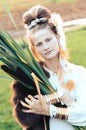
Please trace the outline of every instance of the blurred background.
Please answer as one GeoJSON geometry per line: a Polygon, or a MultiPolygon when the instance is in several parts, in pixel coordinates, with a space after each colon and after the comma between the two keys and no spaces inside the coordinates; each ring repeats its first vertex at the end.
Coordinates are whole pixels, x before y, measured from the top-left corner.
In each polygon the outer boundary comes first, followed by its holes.
{"type": "MultiPolygon", "coordinates": [[[[64,22],[79,19],[86,18],[86,0],[6,0],[6,2],[10,10],[16,24],[18,28],[19,32],[19,34],[18,33],[12,23],[6,11],[5,10],[3,3],[4,0],[1,0],[0,3],[0,28],[4,28],[6,30],[19,42],[19,36],[20,33],[22,37],[23,36],[25,35],[24,24],[23,26],[22,16],[24,13],[26,11],[31,7],[38,4],[43,5],[47,7],[53,12],[60,13],[61,16],[64,22]]],[[[20,130],[22,129],[16,122],[12,115],[12,108],[10,103],[11,91],[10,85],[12,80],[8,75],[0,69],[0,130],[20,130]]],[[[67,31],[65,31],[66,37],[67,46],[70,53],[70,61],[73,63],[83,65],[85,68],[86,66],[86,25],[82,26],[73,27],[73,26],[67,28],[67,31]]],[[[2,64],[1,61],[0,64],[2,64]]],[[[22,45],[21,42],[20,44],[22,45]]]]}
{"type": "MultiPolygon", "coordinates": [[[[68,21],[81,18],[85,18],[86,16],[86,0],[18,0],[20,1],[16,0],[5,0],[6,1],[7,5],[8,5],[13,17],[18,28],[21,32],[21,34],[24,29],[23,23],[22,19],[23,13],[31,7],[35,5],[39,5],[37,4],[43,5],[47,7],[53,12],[60,13],[62,17],[63,21],[68,21]]],[[[0,1],[0,26],[5,28],[7,30],[11,32],[11,33],[15,32],[15,29],[10,19],[9,18],[8,14],[6,12],[2,3],[4,3],[0,1]]],[[[5,1],[3,0],[1,0],[3,1],[5,1]]],[[[16,35],[15,33],[14,35],[16,35]]]]}

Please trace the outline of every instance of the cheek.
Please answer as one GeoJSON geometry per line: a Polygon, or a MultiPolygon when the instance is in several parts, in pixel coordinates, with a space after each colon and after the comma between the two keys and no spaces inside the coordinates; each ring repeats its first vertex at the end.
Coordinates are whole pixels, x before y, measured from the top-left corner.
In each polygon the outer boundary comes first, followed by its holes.
{"type": "Polygon", "coordinates": [[[53,44],[51,44],[52,48],[57,49],[59,49],[59,46],[57,41],[53,41],[53,44]]]}
{"type": "Polygon", "coordinates": [[[42,54],[42,48],[40,47],[36,47],[36,49],[37,53],[42,54]]]}

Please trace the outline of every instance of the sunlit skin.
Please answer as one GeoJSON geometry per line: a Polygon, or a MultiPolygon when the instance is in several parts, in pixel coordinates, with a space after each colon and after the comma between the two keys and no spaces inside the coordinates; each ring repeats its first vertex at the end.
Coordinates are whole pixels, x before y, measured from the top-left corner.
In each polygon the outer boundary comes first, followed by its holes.
{"type": "Polygon", "coordinates": [[[45,65],[46,65],[48,69],[53,70],[51,71],[56,72],[58,68],[59,64],[58,56],[59,50],[58,40],[60,40],[56,37],[58,36],[52,31],[50,31],[52,30],[48,28],[44,28],[46,29],[38,30],[32,35],[32,38],[35,48],[39,54],[43,57],[45,61],[45,65]]]}
{"type": "Polygon", "coordinates": [[[33,39],[34,44],[38,53],[47,61],[47,60],[51,61],[50,60],[52,61],[52,59],[57,58],[58,53],[59,51],[59,47],[57,38],[55,34],[54,35],[54,31],[53,33],[48,27],[47,29],[39,30],[34,33],[32,37],[33,39]]]}
{"type": "Polygon", "coordinates": [[[48,115],[49,116],[50,115],[49,106],[46,102],[43,96],[41,95],[41,102],[40,103],[39,96],[37,95],[38,96],[32,97],[31,95],[28,95],[28,97],[25,98],[25,101],[26,103],[23,102],[21,101],[21,104],[29,109],[28,110],[22,110],[23,112],[28,112],[28,113],[35,113],[35,114],[48,115]],[[26,103],[28,103],[26,104],[26,103]],[[28,105],[27,104],[28,104],[28,105]]]}
{"type": "MultiPolygon", "coordinates": [[[[59,63],[58,56],[59,50],[58,39],[56,35],[48,28],[46,29],[38,30],[32,35],[30,36],[32,36],[32,40],[34,44],[34,46],[37,52],[44,58],[45,62],[45,64],[47,67],[48,68],[54,72],[58,71],[58,67],[59,63]]],[[[21,103],[22,105],[27,107],[29,109],[27,110],[21,110],[25,112],[38,114],[45,115],[50,115],[50,107],[46,102],[45,98],[41,95],[41,101],[40,103],[39,97],[38,95],[34,97],[33,98],[30,94],[29,96],[25,98],[25,102],[27,103],[25,103],[21,101],[21,103]]],[[[75,101],[68,95],[68,97],[67,95],[65,100],[64,95],[62,98],[64,102],[64,103],[69,102],[70,102],[70,104],[75,101]]],[[[65,115],[67,115],[67,109],[64,109],[63,113],[65,115]]],[[[63,114],[61,113],[62,112],[59,108],[59,114],[63,114]]]]}

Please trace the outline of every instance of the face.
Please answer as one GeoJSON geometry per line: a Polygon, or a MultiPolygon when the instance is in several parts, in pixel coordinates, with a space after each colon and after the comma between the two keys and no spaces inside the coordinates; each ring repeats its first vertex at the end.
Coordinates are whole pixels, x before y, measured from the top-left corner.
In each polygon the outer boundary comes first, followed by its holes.
{"type": "Polygon", "coordinates": [[[43,58],[49,60],[47,59],[51,59],[57,56],[58,56],[59,49],[58,42],[56,35],[49,29],[47,28],[48,29],[43,29],[35,32],[32,36],[32,39],[36,50],[43,58]]]}

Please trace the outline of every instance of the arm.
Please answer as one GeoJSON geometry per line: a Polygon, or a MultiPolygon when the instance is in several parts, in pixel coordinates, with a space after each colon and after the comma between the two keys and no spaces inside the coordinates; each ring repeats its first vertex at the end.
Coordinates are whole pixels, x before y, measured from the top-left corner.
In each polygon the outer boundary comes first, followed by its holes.
{"type": "MultiPolygon", "coordinates": [[[[40,106],[40,101],[34,98],[34,101],[34,103],[32,104],[30,104],[31,102],[33,102],[33,101],[30,102],[29,103],[30,106],[31,105],[32,105],[32,109],[28,110],[30,111],[27,110],[27,112],[37,113],[40,114],[52,116],[53,114],[51,114],[52,110],[53,107],[54,111],[55,116],[56,115],[63,115],[68,116],[67,122],[68,122],[73,125],[82,126],[86,126],[86,105],[85,101],[86,89],[86,69],[85,71],[84,69],[83,74],[79,74],[78,73],[79,77],[77,81],[76,88],[76,101],[73,101],[72,99],[72,101],[68,107],[66,108],[61,108],[57,107],[57,109],[53,104],[51,108],[49,107],[52,105],[47,104],[45,100],[45,102],[43,102],[44,108],[43,110],[40,106]],[[36,103],[38,104],[35,105],[35,103],[36,103]],[[38,107],[35,107],[36,106],[38,107]]],[[[25,99],[25,101],[28,103],[27,99],[26,101],[25,99]]]]}
{"type": "Polygon", "coordinates": [[[66,115],[67,113],[68,117],[68,120],[67,120],[70,124],[78,126],[86,126],[86,103],[85,99],[86,95],[86,69],[82,68],[84,67],[79,67],[77,72],[77,68],[75,69],[74,74],[74,78],[76,81],[76,86],[75,90],[76,96],[76,101],[72,102],[71,103],[66,109],[62,110],[62,108],[59,108],[57,112],[58,113],[60,114],[63,113],[66,115]]]}
{"type": "Polygon", "coordinates": [[[67,108],[68,110],[68,116],[69,114],[68,118],[68,122],[74,125],[81,126],[86,126],[86,103],[85,99],[86,95],[86,69],[83,67],[79,67],[79,68],[78,72],[75,73],[75,77],[77,77],[77,81],[76,84],[77,84],[76,88],[75,92],[76,90],[76,102],[71,105],[71,106],[67,108]]]}
{"type": "Polygon", "coordinates": [[[48,104],[47,105],[46,101],[42,95],[41,96],[41,103],[40,100],[35,98],[30,95],[26,98],[25,97],[25,102],[21,101],[21,103],[23,106],[29,108],[26,110],[22,109],[23,112],[28,113],[33,113],[41,115],[45,115],[53,117],[54,115],[55,117],[59,115],[66,116],[68,115],[68,111],[67,108],[63,108],[55,107],[54,105],[48,104]]]}

